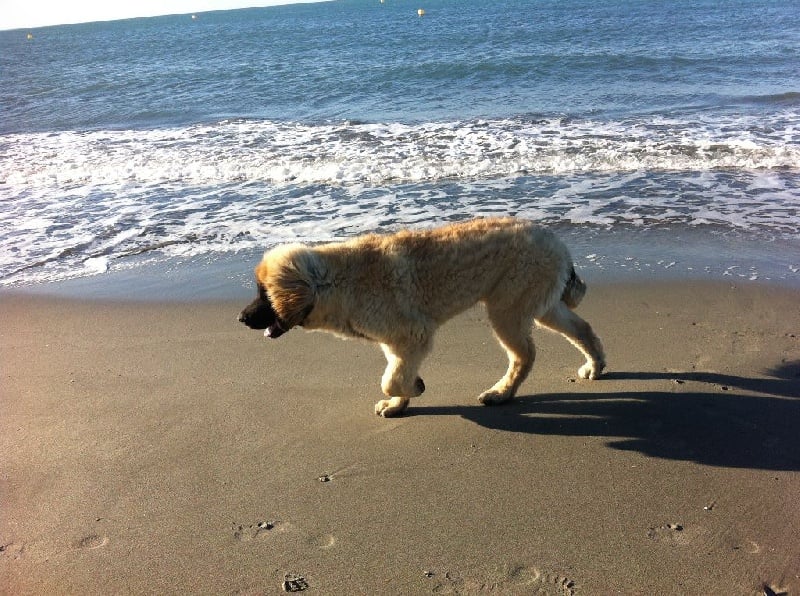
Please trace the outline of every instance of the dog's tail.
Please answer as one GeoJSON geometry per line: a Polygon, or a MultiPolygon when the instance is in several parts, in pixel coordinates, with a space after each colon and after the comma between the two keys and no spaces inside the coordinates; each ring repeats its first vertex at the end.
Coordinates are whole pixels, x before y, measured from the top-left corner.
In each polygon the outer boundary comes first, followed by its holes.
{"type": "Polygon", "coordinates": [[[587,287],[584,281],[577,275],[573,266],[571,268],[570,275],[566,283],[561,299],[569,308],[573,309],[577,307],[585,295],[587,287]]]}

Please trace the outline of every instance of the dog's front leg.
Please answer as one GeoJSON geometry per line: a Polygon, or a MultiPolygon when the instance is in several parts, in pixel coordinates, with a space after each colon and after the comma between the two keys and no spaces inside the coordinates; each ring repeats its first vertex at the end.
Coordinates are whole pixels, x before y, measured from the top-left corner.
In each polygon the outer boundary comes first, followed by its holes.
{"type": "Polygon", "coordinates": [[[384,393],[390,399],[378,401],[375,406],[375,414],[385,417],[400,415],[407,407],[411,397],[416,397],[422,394],[425,389],[424,381],[417,374],[418,368],[426,353],[426,349],[406,350],[399,350],[386,344],[380,344],[387,359],[387,366],[383,376],[381,386],[384,393]]]}

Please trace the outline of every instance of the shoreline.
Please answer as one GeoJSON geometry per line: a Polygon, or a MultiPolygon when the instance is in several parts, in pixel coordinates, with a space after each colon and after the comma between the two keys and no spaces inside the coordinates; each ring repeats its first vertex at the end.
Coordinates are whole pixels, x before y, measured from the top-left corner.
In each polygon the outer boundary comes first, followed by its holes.
{"type": "Polygon", "coordinates": [[[800,451],[796,438],[800,413],[800,290],[772,285],[686,282],[630,283],[592,284],[579,310],[605,343],[610,369],[594,383],[575,378],[582,357],[562,338],[539,329],[533,333],[539,351],[534,371],[512,403],[494,408],[477,405],[476,396],[502,374],[506,364],[480,308],[471,310],[442,327],[422,371],[428,389],[400,419],[379,419],[373,412],[384,362],[380,350],[366,343],[296,330],[273,342],[235,322],[241,301],[143,302],[0,294],[0,358],[4,364],[0,422],[4,506],[0,512],[0,584],[17,594],[98,592],[281,593],[283,581],[301,581],[323,593],[475,593],[490,589],[507,594],[686,593],[762,594],[799,591],[800,451]]]}
{"type": "MultiPolygon", "coordinates": [[[[564,229],[554,228],[570,249],[578,272],[590,285],[618,283],[750,283],[800,289],[800,243],[796,240],[729,237],[706,233],[701,230],[672,230],[624,231],[564,229]]],[[[197,301],[247,298],[254,293],[252,272],[264,249],[259,248],[181,257],[168,257],[151,254],[109,260],[108,268],[102,272],[77,272],[73,278],[0,287],[0,295],[15,294],[50,295],[74,298],[159,301],[197,301]]]]}

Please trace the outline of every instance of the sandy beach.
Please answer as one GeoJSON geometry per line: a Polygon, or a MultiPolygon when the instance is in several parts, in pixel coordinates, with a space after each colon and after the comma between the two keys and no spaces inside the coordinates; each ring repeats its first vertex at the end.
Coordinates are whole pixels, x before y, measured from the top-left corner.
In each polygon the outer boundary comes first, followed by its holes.
{"type": "Polygon", "coordinates": [[[6,293],[0,300],[0,361],[2,366],[0,496],[0,593],[13,594],[275,594],[287,589],[319,594],[799,594],[800,583],[800,291],[757,284],[666,282],[593,285],[579,310],[605,342],[609,365],[607,376],[593,383],[576,378],[581,356],[560,337],[536,330],[538,358],[516,401],[493,409],[477,405],[476,396],[500,377],[506,363],[479,308],[444,326],[422,371],[428,389],[402,418],[386,420],[373,415],[384,360],[376,346],[298,330],[272,342],[235,321],[243,302],[144,303],[80,300],[6,293]]]}

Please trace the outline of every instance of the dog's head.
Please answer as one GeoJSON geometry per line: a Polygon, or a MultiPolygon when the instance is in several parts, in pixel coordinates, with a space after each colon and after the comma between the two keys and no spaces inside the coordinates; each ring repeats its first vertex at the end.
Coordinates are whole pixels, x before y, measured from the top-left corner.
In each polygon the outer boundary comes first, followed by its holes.
{"type": "Polygon", "coordinates": [[[279,337],[289,330],[285,322],[282,322],[272,305],[267,292],[264,287],[258,284],[258,297],[240,312],[238,320],[252,329],[265,330],[264,335],[273,339],[279,337]]]}
{"type": "Polygon", "coordinates": [[[314,268],[310,266],[307,251],[291,246],[267,252],[255,270],[255,275],[258,292],[257,298],[239,313],[238,320],[253,329],[263,329],[265,336],[273,339],[281,336],[295,326],[301,326],[314,307],[314,284],[312,276],[314,268]]]}

